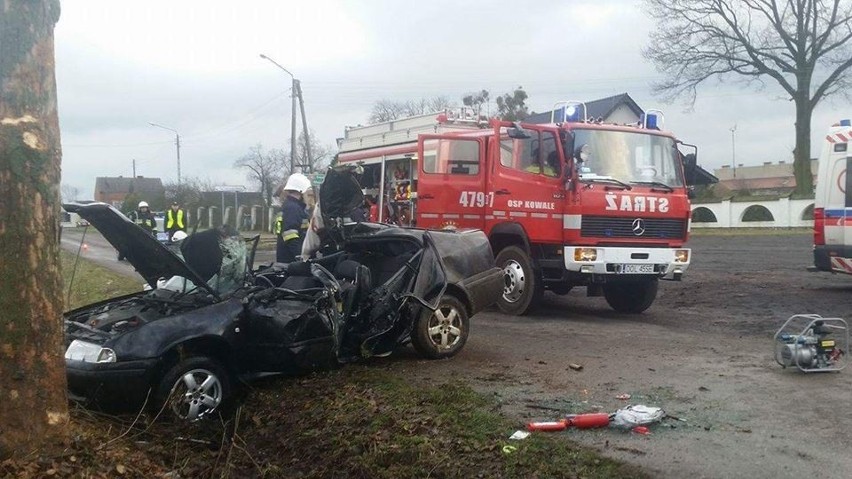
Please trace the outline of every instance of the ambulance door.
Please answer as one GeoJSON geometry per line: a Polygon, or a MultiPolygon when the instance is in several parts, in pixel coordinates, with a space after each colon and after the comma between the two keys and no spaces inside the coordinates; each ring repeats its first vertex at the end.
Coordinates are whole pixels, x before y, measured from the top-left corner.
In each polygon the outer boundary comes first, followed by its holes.
{"type": "Polygon", "coordinates": [[[489,234],[495,226],[507,223],[515,223],[521,225],[531,242],[540,243],[563,244],[563,207],[565,200],[564,176],[565,165],[558,128],[524,125],[524,132],[510,132],[508,128],[501,128],[495,155],[490,163],[489,186],[493,199],[486,212],[487,230],[489,234]]]}
{"type": "Polygon", "coordinates": [[[484,224],[485,207],[489,200],[486,194],[484,184],[485,179],[484,162],[485,143],[483,138],[460,137],[451,135],[420,135],[418,142],[419,174],[417,189],[417,226],[432,229],[483,228],[484,224]]]}
{"type": "Polygon", "coordinates": [[[852,243],[852,231],[848,231],[847,225],[852,226],[852,187],[852,179],[849,175],[849,170],[852,165],[852,159],[847,159],[845,152],[839,152],[829,151],[828,156],[830,177],[826,185],[820,185],[824,192],[825,204],[824,209],[825,221],[825,245],[847,245],[852,243]]]}

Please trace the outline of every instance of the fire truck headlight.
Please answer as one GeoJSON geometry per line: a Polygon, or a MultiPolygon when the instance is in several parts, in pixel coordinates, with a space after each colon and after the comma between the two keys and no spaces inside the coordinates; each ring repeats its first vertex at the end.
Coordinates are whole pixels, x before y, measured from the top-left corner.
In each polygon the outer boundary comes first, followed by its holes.
{"type": "Polygon", "coordinates": [[[686,249],[681,249],[683,250],[676,250],[675,253],[675,257],[674,262],[679,263],[687,263],[689,260],[689,256],[690,250],[686,249]]]}
{"type": "Polygon", "coordinates": [[[575,248],[574,253],[574,260],[579,262],[582,261],[595,261],[597,258],[597,250],[594,248],[575,248]]]}

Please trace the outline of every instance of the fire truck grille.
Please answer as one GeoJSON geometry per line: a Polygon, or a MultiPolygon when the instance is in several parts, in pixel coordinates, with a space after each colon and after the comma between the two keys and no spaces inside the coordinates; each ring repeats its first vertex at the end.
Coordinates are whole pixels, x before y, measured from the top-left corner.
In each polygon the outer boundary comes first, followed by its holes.
{"type": "Polygon", "coordinates": [[[665,238],[684,238],[686,229],[686,221],[682,219],[612,217],[590,216],[583,215],[581,226],[581,237],[592,237],[648,239],[665,238]]]}

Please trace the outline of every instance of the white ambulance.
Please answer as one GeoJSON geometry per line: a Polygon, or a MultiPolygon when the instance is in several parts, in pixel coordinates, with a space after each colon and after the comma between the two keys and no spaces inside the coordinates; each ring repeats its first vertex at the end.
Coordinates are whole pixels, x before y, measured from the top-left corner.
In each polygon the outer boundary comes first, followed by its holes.
{"type": "Polygon", "coordinates": [[[852,274],[852,175],[846,173],[852,169],[852,154],[849,150],[849,143],[852,139],[852,125],[847,118],[832,126],[828,131],[819,160],[814,209],[814,270],[852,274]]]}

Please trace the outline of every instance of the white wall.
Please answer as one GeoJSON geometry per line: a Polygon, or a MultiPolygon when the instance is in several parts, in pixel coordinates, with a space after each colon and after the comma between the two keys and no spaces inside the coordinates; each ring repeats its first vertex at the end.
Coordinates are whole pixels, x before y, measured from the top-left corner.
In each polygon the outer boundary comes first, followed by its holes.
{"type": "Polygon", "coordinates": [[[813,219],[803,220],[802,216],[809,206],[814,205],[814,200],[810,199],[802,200],[792,200],[788,198],[783,198],[776,200],[768,201],[734,202],[728,200],[717,203],[692,203],[693,217],[697,208],[707,208],[716,216],[717,222],[692,222],[692,228],[709,228],[768,227],[813,227],[813,219]],[[745,222],[741,221],[747,208],[754,205],[760,205],[769,210],[775,221],[745,222]]]}

